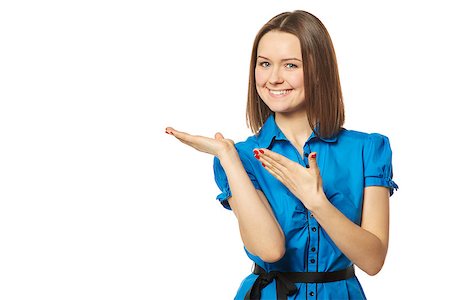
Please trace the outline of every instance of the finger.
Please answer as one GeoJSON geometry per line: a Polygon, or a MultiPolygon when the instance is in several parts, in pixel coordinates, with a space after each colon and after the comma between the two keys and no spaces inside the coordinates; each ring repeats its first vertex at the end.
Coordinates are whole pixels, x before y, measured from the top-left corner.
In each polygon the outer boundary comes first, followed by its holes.
{"type": "Polygon", "coordinates": [[[193,142],[195,138],[196,137],[187,133],[176,130],[174,128],[170,127],[166,127],[166,133],[170,134],[174,136],[181,142],[189,146],[193,147],[197,149],[194,143],[193,142]]]}
{"type": "Polygon", "coordinates": [[[284,184],[286,185],[286,177],[285,170],[287,170],[285,167],[275,161],[264,155],[263,156],[264,150],[254,150],[255,155],[254,155],[256,159],[257,159],[261,162],[262,166],[284,184]]]}
{"type": "Polygon", "coordinates": [[[191,135],[185,132],[180,131],[176,130],[175,129],[171,127],[167,127],[165,131],[172,135],[173,135],[177,138],[182,141],[191,142],[193,141],[194,136],[191,135]]]}
{"type": "Polygon", "coordinates": [[[260,152],[262,156],[267,156],[268,158],[269,159],[274,161],[282,165],[286,165],[285,166],[292,162],[291,160],[282,155],[267,149],[259,149],[259,153],[260,152]]]}
{"type": "Polygon", "coordinates": [[[268,166],[265,166],[265,169],[272,175],[282,183],[285,185],[284,178],[277,172],[273,169],[268,166]]]}
{"type": "Polygon", "coordinates": [[[172,134],[170,135],[174,134],[172,132],[174,129],[171,127],[167,127],[166,126],[165,131],[167,134],[172,134]]]}
{"type": "Polygon", "coordinates": [[[293,162],[289,159],[284,156],[267,149],[259,149],[259,156],[262,157],[272,165],[276,167],[280,170],[284,172],[290,167],[293,162]]]}
{"type": "Polygon", "coordinates": [[[218,132],[215,134],[215,138],[216,140],[220,140],[224,139],[224,136],[219,132],[218,132]]]}
{"type": "Polygon", "coordinates": [[[184,140],[180,138],[176,137],[181,143],[182,141],[182,143],[195,148],[195,145],[193,143],[186,140],[184,140]]]}
{"type": "Polygon", "coordinates": [[[315,151],[308,156],[308,160],[311,171],[312,170],[318,174],[320,173],[320,171],[317,162],[317,154],[315,151]]]}
{"type": "MultiPolygon", "coordinates": [[[[282,169],[279,168],[282,167],[282,166],[273,161],[268,160],[267,157],[258,155],[255,155],[255,159],[256,158],[261,162],[262,166],[266,168],[267,170],[272,172],[273,173],[277,174],[277,178],[285,178],[284,173],[282,169]]],[[[284,181],[283,179],[282,183],[284,181]]]]}

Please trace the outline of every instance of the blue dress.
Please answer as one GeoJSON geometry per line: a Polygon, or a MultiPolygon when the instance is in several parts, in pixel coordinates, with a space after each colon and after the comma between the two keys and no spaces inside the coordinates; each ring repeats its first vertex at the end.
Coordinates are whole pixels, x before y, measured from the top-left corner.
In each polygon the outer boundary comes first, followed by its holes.
{"type": "MultiPolygon", "coordinates": [[[[313,132],[304,145],[304,157],[303,158],[278,127],[272,114],[265,122],[258,135],[251,136],[245,141],[234,144],[237,150],[244,167],[255,188],[263,191],[285,235],[286,251],[282,259],[274,263],[266,263],[243,247],[249,258],[267,271],[316,272],[339,271],[353,264],[337,247],[331,239],[301,202],[285,186],[269,173],[253,155],[253,148],[267,148],[303,165],[308,166],[308,153],[317,152],[317,161],[322,177],[323,189],[330,202],[354,223],[361,225],[364,186],[384,186],[390,188],[390,196],[398,186],[392,179],[392,154],[388,138],[378,133],[371,134],[349,130],[343,128],[335,137],[326,139],[317,137],[313,132]]],[[[295,283],[299,290],[295,295],[289,296],[288,300],[297,299],[309,300],[316,299],[366,299],[363,290],[357,278],[353,277],[346,280],[324,283],[295,283]]],[[[231,209],[227,201],[231,194],[226,175],[217,157],[214,157],[213,169],[216,183],[222,192],[216,197],[225,208],[231,209]]],[[[243,299],[258,276],[252,273],[243,280],[234,299],[243,299]]],[[[274,280],[262,290],[261,299],[276,299],[276,284],[274,280]]]]}

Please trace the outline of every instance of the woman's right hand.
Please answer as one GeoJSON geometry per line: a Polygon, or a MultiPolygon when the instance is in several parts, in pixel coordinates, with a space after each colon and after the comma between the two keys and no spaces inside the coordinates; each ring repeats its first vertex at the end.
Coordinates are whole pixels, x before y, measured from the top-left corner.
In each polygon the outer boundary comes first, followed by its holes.
{"type": "Polygon", "coordinates": [[[234,142],[230,139],[225,139],[221,133],[216,133],[214,138],[205,137],[203,136],[193,135],[173,129],[172,127],[167,127],[165,132],[174,136],[183,143],[188,145],[199,151],[217,156],[219,158],[223,155],[235,151],[234,142]]]}

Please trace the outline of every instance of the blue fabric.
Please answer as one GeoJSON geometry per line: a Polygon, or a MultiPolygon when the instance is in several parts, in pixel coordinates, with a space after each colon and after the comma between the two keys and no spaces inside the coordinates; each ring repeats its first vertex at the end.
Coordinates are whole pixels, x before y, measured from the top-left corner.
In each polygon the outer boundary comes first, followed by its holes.
{"type": "MultiPolygon", "coordinates": [[[[253,155],[253,148],[267,148],[305,166],[309,163],[306,153],[317,152],[317,162],[321,173],[324,191],[329,201],[354,223],[361,225],[364,186],[384,186],[390,188],[390,196],[399,186],[393,181],[392,154],[388,138],[378,133],[371,134],[343,129],[333,138],[323,139],[316,136],[313,132],[303,147],[304,154],[303,158],[278,127],[272,114],[264,124],[258,135],[251,136],[245,141],[237,143],[235,145],[244,167],[255,187],[264,192],[280,225],[284,232],[286,241],[286,253],[282,259],[274,263],[266,263],[243,247],[249,258],[269,272],[273,270],[298,272],[315,271],[321,272],[341,270],[351,265],[351,261],[339,250],[331,239],[301,202],[280,182],[269,173],[253,155]]],[[[297,283],[299,290],[297,294],[288,299],[365,299],[363,290],[356,277],[347,280],[320,284],[307,284],[297,283]]],[[[227,199],[231,194],[226,175],[217,157],[215,156],[213,166],[216,183],[222,192],[216,197],[225,208],[230,209],[227,199]]],[[[258,276],[251,274],[242,281],[234,299],[243,299],[258,276]]],[[[275,282],[271,282],[262,292],[262,299],[276,299],[276,291],[275,282]]]]}

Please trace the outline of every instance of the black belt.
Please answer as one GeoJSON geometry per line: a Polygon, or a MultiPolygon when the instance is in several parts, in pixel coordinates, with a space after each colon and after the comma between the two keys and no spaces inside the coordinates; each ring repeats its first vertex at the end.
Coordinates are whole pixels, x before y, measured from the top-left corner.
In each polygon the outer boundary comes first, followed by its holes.
{"type": "Polygon", "coordinates": [[[349,279],[355,276],[354,266],[352,265],[345,269],[331,272],[286,272],[274,271],[266,272],[263,268],[256,264],[255,265],[254,274],[259,275],[251,288],[247,293],[244,300],[249,300],[260,299],[261,295],[261,290],[264,288],[275,279],[276,283],[277,300],[285,300],[289,296],[294,295],[298,290],[295,283],[323,283],[349,279]]]}

